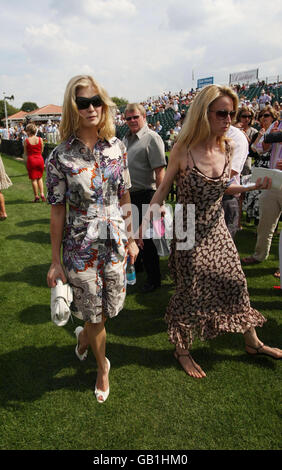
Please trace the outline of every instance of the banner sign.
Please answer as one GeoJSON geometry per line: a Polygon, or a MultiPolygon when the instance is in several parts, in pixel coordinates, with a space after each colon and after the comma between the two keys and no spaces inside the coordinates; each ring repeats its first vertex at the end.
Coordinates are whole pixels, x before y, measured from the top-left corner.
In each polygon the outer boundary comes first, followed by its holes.
{"type": "Polygon", "coordinates": [[[208,78],[198,79],[197,82],[197,88],[201,88],[207,85],[215,83],[214,82],[214,77],[206,77],[208,78]]]}
{"type": "Polygon", "coordinates": [[[251,70],[237,73],[230,74],[229,77],[229,84],[235,84],[239,82],[253,82],[257,80],[258,78],[258,70],[260,69],[255,69],[251,70]]]}

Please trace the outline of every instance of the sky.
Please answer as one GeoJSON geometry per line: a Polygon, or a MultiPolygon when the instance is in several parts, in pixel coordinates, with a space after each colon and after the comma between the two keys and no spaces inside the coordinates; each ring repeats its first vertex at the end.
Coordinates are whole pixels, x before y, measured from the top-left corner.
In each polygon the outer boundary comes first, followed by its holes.
{"type": "Polygon", "coordinates": [[[110,96],[124,97],[129,101],[142,101],[151,96],[158,96],[164,92],[186,91],[197,86],[197,79],[214,76],[214,83],[228,84],[229,74],[259,68],[259,78],[282,76],[282,35],[281,30],[282,0],[273,0],[269,3],[263,0],[68,0],[0,0],[1,23],[0,32],[0,97],[14,95],[13,106],[20,108],[24,101],[33,101],[40,107],[50,104],[62,105],[65,88],[70,78],[79,74],[90,74],[106,89],[110,96]]]}

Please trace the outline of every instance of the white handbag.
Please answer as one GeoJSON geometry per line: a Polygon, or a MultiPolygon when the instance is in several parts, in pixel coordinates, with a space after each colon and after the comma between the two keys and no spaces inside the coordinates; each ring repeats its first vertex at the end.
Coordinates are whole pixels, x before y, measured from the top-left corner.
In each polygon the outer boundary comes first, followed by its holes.
{"type": "Polygon", "coordinates": [[[64,326],[68,321],[71,315],[70,306],[73,300],[73,290],[69,284],[63,284],[62,279],[57,279],[56,282],[57,283],[56,287],[51,288],[51,320],[58,326],[64,326]]]}

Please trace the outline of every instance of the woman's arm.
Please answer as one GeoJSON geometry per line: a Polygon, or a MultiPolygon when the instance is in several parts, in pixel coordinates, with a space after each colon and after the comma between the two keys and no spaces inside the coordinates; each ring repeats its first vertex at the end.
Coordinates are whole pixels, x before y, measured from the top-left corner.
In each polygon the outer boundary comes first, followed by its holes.
{"type": "Polygon", "coordinates": [[[165,172],[165,174],[150,203],[150,206],[147,211],[142,221],[142,223],[139,229],[139,246],[142,246],[142,236],[145,232],[148,226],[153,213],[157,210],[159,217],[162,213],[162,207],[166,199],[169,192],[174,181],[176,176],[180,169],[180,164],[181,158],[187,158],[187,149],[182,146],[180,146],[176,143],[171,151],[168,163],[168,166],[165,172]]]}
{"type": "Polygon", "coordinates": [[[50,233],[52,252],[52,260],[50,268],[47,275],[47,283],[49,287],[56,287],[56,279],[60,278],[65,284],[67,281],[61,262],[61,247],[64,229],[66,213],[66,206],[63,204],[59,204],[61,205],[51,206],[50,229],[50,233]]]}
{"type": "Polygon", "coordinates": [[[258,190],[271,189],[271,185],[272,183],[271,178],[266,177],[262,180],[261,178],[258,178],[255,184],[251,186],[244,186],[236,184],[232,184],[226,189],[225,194],[229,195],[233,195],[241,193],[245,193],[251,191],[258,190]]]}
{"type": "Polygon", "coordinates": [[[259,131],[257,136],[255,140],[251,145],[251,149],[255,152],[259,154],[264,153],[265,151],[262,146],[263,137],[265,132],[265,129],[263,128],[262,127],[259,131]]]}
{"type": "MultiPolygon", "coordinates": [[[[172,185],[179,170],[180,166],[180,159],[183,154],[184,149],[176,143],[171,151],[170,156],[168,162],[168,166],[166,170],[163,178],[158,187],[156,192],[151,200],[150,205],[157,204],[161,206],[166,199],[172,185]]],[[[184,154],[187,155],[186,149],[184,154]]]]}
{"type": "Polygon", "coordinates": [[[135,261],[139,252],[139,249],[135,241],[133,232],[132,221],[132,212],[130,194],[128,190],[120,199],[120,206],[122,207],[123,211],[123,217],[125,221],[125,224],[128,241],[128,253],[130,257],[130,264],[134,264],[135,261]]]}
{"type": "Polygon", "coordinates": [[[27,152],[26,139],[23,144],[23,150],[24,148],[23,154],[23,158],[26,166],[27,162],[27,152]]]}

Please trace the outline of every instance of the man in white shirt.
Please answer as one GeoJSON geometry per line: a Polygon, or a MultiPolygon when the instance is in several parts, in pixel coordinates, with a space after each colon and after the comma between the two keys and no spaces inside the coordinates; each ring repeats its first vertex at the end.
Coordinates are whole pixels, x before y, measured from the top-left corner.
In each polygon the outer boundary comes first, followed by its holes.
{"type": "Polygon", "coordinates": [[[271,97],[269,95],[265,94],[265,90],[262,90],[261,94],[258,100],[259,108],[260,110],[265,108],[266,104],[271,104],[271,97]]]}
{"type": "Polygon", "coordinates": [[[178,135],[181,130],[181,126],[179,122],[178,122],[175,127],[174,130],[174,132],[178,135]]]}

